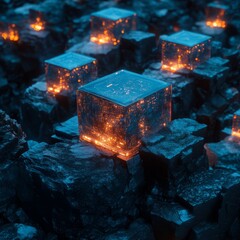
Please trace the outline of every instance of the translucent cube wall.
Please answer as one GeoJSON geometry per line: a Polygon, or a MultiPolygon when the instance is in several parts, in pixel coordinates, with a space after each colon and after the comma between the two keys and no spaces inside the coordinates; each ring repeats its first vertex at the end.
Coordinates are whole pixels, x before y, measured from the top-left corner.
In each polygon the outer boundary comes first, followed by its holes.
{"type": "Polygon", "coordinates": [[[97,68],[96,59],[82,55],[74,53],[67,53],[62,55],[61,55],[45,61],[45,72],[48,92],[55,94],[64,91],[76,95],[76,90],[84,84],[88,83],[93,80],[97,78],[97,68]]]}
{"type": "Polygon", "coordinates": [[[136,15],[134,12],[126,10],[115,8],[110,8],[100,11],[96,12],[91,15],[91,35],[90,40],[98,44],[111,44],[116,45],[120,43],[120,40],[123,34],[132,30],[136,30],[136,15]]]}
{"type": "Polygon", "coordinates": [[[162,65],[162,69],[173,72],[181,69],[185,69],[192,70],[198,65],[210,58],[211,54],[211,37],[204,35],[191,32],[187,31],[182,31],[173,34],[169,36],[161,36],[162,65]]]}
{"type": "Polygon", "coordinates": [[[171,85],[158,80],[153,79],[137,74],[128,71],[122,70],[99,79],[79,88],[77,95],[78,117],[79,121],[80,139],[90,142],[96,145],[117,153],[119,157],[126,160],[138,152],[141,138],[144,136],[157,131],[171,120],[171,85]]]}
{"type": "Polygon", "coordinates": [[[213,28],[225,28],[227,25],[227,14],[228,6],[224,5],[215,2],[207,5],[206,10],[206,25],[213,28]]]}
{"type": "Polygon", "coordinates": [[[238,111],[234,113],[233,119],[232,130],[232,135],[235,136],[239,137],[240,139],[240,110],[238,110],[238,111]]]}

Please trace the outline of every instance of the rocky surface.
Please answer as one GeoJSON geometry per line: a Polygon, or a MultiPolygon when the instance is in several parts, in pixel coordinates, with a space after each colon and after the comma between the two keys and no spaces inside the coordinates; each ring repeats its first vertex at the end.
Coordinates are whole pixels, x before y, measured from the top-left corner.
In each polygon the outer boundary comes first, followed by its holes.
{"type": "Polygon", "coordinates": [[[143,184],[143,171],[139,157],[134,158],[124,167],[117,161],[110,157],[103,156],[101,152],[88,145],[81,143],[62,142],[51,145],[44,143],[35,144],[29,151],[23,154],[22,161],[22,167],[18,195],[25,209],[30,216],[35,217],[37,221],[47,228],[55,229],[54,231],[68,238],[74,233],[79,234],[91,229],[93,231],[99,231],[103,233],[116,230],[122,227],[126,227],[129,222],[129,218],[135,218],[139,215],[137,207],[140,190],[143,184]]]}

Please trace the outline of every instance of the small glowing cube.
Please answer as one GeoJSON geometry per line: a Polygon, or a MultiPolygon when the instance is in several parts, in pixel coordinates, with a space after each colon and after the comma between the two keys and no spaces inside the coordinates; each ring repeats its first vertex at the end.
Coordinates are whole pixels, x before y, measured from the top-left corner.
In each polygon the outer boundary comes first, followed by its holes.
{"type": "Polygon", "coordinates": [[[161,81],[149,78],[145,76],[123,70],[103,77],[79,88],[77,92],[77,101],[80,137],[81,140],[85,140],[115,153],[122,159],[127,160],[137,153],[140,145],[141,138],[147,135],[158,131],[161,127],[166,126],[171,119],[171,96],[172,94],[171,85],[161,81]]]}
{"type": "Polygon", "coordinates": [[[236,136],[236,137],[240,138],[240,110],[239,110],[235,112],[233,117],[232,132],[232,136],[236,136]]]}
{"type": "Polygon", "coordinates": [[[76,95],[77,88],[87,83],[97,78],[97,70],[96,59],[86,56],[75,53],[66,53],[61,55],[45,61],[45,69],[47,86],[48,92],[56,94],[62,91],[66,91],[67,92],[76,95]]]}
{"type": "Polygon", "coordinates": [[[107,44],[118,45],[123,34],[136,29],[136,14],[132,11],[115,8],[109,8],[104,10],[96,12],[91,15],[91,35],[90,40],[98,44],[107,44]]]}
{"type": "Polygon", "coordinates": [[[208,3],[206,10],[206,25],[213,28],[225,28],[227,25],[227,14],[228,6],[220,4],[216,2],[214,2],[209,4],[208,3]]]}
{"type": "Polygon", "coordinates": [[[161,38],[162,44],[161,42],[162,50],[162,69],[173,72],[183,69],[193,70],[196,66],[204,62],[211,57],[211,37],[204,35],[187,31],[181,31],[168,36],[162,36],[161,38]]]}

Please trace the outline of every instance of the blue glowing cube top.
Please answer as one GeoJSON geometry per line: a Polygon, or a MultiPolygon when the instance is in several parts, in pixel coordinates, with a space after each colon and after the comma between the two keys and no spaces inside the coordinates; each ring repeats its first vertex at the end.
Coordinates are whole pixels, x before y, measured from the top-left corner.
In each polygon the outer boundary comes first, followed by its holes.
{"type": "Polygon", "coordinates": [[[96,59],[83,55],[75,53],[66,53],[47,60],[46,59],[45,63],[57,66],[65,69],[72,70],[78,67],[80,67],[90,63],[96,60],[96,59]]]}
{"type": "Polygon", "coordinates": [[[161,127],[166,125],[171,119],[171,86],[164,82],[146,77],[142,75],[127,71],[122,70],[99,79],[83,86],[77,91],[77,101],[79,125],[80,135],[80,139],[87,141],[116,153],[123,159],[134,155],[138,150],[140,143],[142,137],[154,132],[158,131],[161,127]]]}
{"type": "Polygon", "coordinates": [[[91,14],[91,16],[102,18],[103,18],[115,21],[121,19],[130,17],[134,15],[135,13],[132,11],[112,7],[112,8],[105,9],[91,14]]]}
{"type": "Polygon", "coordinates": [[[76,90],[81,86],[97,78],[97,68],[96,59],[86,56],[75,53],[66,53],[61,55],[45,61],[45,73],[47,85],[48,92],[54,95],[60,92],[64,91],[72,94],[73,96],[76,95],[76,90]]]}
{"type": "Polygon", "coordinates": [[[206,6],[208,7],[220,9],[227,10],[230,8],[226,5],[222,4],[221,4],[217,2],[213,2],[211,3],[210,3],[206,6]]]}
{"type": "Polygon", "coordinates": [[[209,36],[184,30],[173,34],[169,36],[162,36],[161,39],[169,42],[178,44],[189,47],[192,47],[206,41],[212,39],[209,36]]]}
{"type": "Polygon", "coordinates": [[[164,89],[169,86],[167,83],[157,80],[125,70],[121,70],[121,71],[108,75],[92,82],[80,88],[80,90],[87,92],[105,99],[113,102],[122,106],[127,106],[132,104],[160,90],[164,89]]]}

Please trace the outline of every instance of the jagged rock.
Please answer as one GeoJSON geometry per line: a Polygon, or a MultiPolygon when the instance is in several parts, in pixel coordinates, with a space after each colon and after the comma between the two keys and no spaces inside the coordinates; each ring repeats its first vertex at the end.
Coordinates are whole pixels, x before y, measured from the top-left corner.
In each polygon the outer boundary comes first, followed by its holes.
{"type": "Polygon", "coordinates": [[[205,144],[204,149],[205,147],[207,154],[210,167],[211,166],[216,166],[220,168],[232,169],[233,170],[240,171],[240,161],[239,163],[240,155],[240,144],[239,142],[231,141],[230,137],[229,140],[223,140],[219,142],[215,143],[209,143],[205,144]]]}
{"type": "Polygon", "coordinates": [[[172,113],[172,117],[173,119],[181,117],[188,117],[191,108],[194,104],[194,82],[192,78],[183,76],[179,74],[176,74],[161,72],[159,63],[155,63],[150,66],[150,68],[145,70],[143,74],[162,81],[172,84],[172,104],[173,108],[172,113]]]}
{"type": "Polygon", "coordinates": [[[4,112],[0,110],[0,162],[3,162],[10,159],[14,159],[20,156],[23,152],[27,150],[27,143],[25,139],[25,135],[21,127],[17,122],[17,121],[12,119],[4,112]]]}
{"type": "MultiPolygon", "coordinates": [[[[239,186],[240,182],[240,175],[232,171],[216,169],[217,170],[204,171],[193,175],[184,183],[179,186],[177,195],[180,202],[186,206],[196,217],[198,221],[205,220],[214,220],[218,219],[222,223],[221,217],[218,213],[218,209],[221,203],[224,209],[225,204],[222,200],[221,195],[227,193],[236,197],[238,196],[233,189],[239,186]]],[[[233,197],[230,198],[232,201],[233,197]]],[[[225,210],[220,210],[220,212],[225,210]]],[[[231,214],[228,215],[231,217],[231,214]]]]}
{"type": "Polygon", "coordinates": [[[73,138],[77,139],[79,136],[78,121],[78,117],[76,116],[73,117],[64,122],[60,123],[55,126],[55,132],[56,136],[60,138],[73,139],[73,138]]]}
{"type": "Polygon", "coordinates": [[[128,224],[128,216],[134,218],[138,215],[138,211],[136,207],[143,181],[143,170],[141,166],[141,161],[138,156],[133,162],[123,166],[119,160],[115,160],[110,157],[105,157],[97,150],[89,145],[82,143],[66,142],[62,142],[51,145],[44,143],[35,144],[29,151],[23,154],[22,161],[22,167],[18,195],[27,213],[36,219],[40,224],[49,228],[69,239],[72,234],[78,229],[78,233],[83,231],[88,233],[100,229],[102,233],[109,231],[114,231],[128,224]]]}
{"type": "Polygon", "coordinates": [[[109,235],[105,238],[103,239],[108,240],[113,240],[111,239],[120,240],[126,239],[130,240],[134,240],[138,239],[145,240],[153,240],[155,239],[153,233],[153,231],[150,225],[146,224],[142,219],[138,219],[131,224],[127,230],[120,230],[115,233],[109,235]]]}
{"type": "Polygon", "coordinates": [[[17,223],[15,224],[8,224],[1,227],[0,228],[0,239],[3,240],[38,240],[43,239],[40,235],[37,229],[34,227],[22,224],[17,224],[17,223]]]}
{"type": "Polygon", "coordinates": [[[111,73],[120,67],[120,50],[119,46],[113,46],[109,44],[105,44],[99,45],[92,42],[90,42],[86,41],[79,44],[74,45],[74,46],[67,50],[70,52],[74,52],[93,57],[97,59],[98,67],[98,73],[101,77],[101,75],[105,75],[111,73]]]}
{"type": "MultiPolygon", "coordinates": [[[[157,179],[160,184],[168,187],[176,185],[187,177],[191,173],[198,170],[206,168],[207,164],[206,163],[205,158],[203,158],[203,138],[198,136],[190,135],[194,132],[189,123],[189,128],[185,127],[185,130],[178,127],[180,122],[182,121],[186,123],[186,119],[184,120],[179,120],[169,125],[169,127],[164,129],[157,134],[147,137],[143,139],[143,146],[140,151],[140,154],[144,161],[144,165],[146,174],[152,182],[153,178],[157,179]]],[[[190,121],[191,125],[194,122],[190,121]]]]}
{"type": "Polygon", "coordinates": [[[195,218],[187,209],[176,203],[158,202],[159,203],[155,203],[151,212],[153,227],[156,238],[157,239],[170,239],[177,240],[186,239],[187,236],[191,228],[194,226],[195,222],[195,218]]]}
{"type": "Polygon", "coordinates": [[[189,240],[204,240],[208,239],[215,240],[219,240],[219,236],[218,234],[219,228],[217,224],[215,223],[203,222],[193,227],[192,231],[191,232],[191,236],[190,234],[189,240]]]}
{"type": "Polygon", "coordinates": [[[139,31],[132,31],[122,36],[120,47],[121,53],[121,60],[124,67],[131,70],[139,71],[145,67],[148,63],[148,61],[155,57],[154,56],[154,55],[156,51],[156,46],[155,35],[151,33],[139,31]]]}

